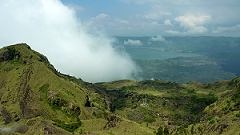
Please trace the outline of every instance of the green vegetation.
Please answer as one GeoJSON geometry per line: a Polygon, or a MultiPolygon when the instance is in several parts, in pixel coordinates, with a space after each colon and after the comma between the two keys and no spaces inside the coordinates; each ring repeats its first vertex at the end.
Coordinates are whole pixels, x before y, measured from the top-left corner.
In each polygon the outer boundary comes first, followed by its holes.
{"type": "Polygon", "coordinates": [[[32,50],[25,44],[19,44],[0,49],[0,134],[75,134],[83,134],[120,135],[124,134],[133,135],[168,135],[172,134],[176,135],[187,134],[211,134],[215,135],[222,134],[240,134],[240,79],[236,78],[230,81],[223,81],[210,84],[191,83],[181,84],[165,81],[155,80],[137,81],[125,80],[112,82],[92,84],[83,81],[74,77],[62,74],[55,70],[53,66],[48,61],[46,57],[32,50]]]}
{"type": "MultiPolygon", "coordinates": [[[[27,130],[24,130],[24,134],[33,134],[37,133],[44,134],[44,132],[55,134],[68,134],[77,132],[81,129],[85,132],[93,132],[91,131],[86,131],[84,127],[84,121],[105,120],[112,114],[108,109],[108,105],[107,101],[104,97],[93,84],[90,84],[71,76],[64,75],[55,70],[53,66],[48,61],[46,57],[34,51],[26,44],[18,44],[0,49],[0,118],[0,134],[18,133],[15,129],[19,129],[22,125],[27,127],[27,130]],[[12,130],[3,130],[7,128],[12,130]]],[[[102,129],[97,130],[103,134],[109,132],[113,132],[112,127],[107,130],[104,128],[108,123],[107,121],[102,129]]],[[[137,128],[136,123],[129,122],[128,125],[137,128]]],[[[140,132],[153,132],[153,130],[146,128],[148,130],[141,130],[140,132]]],[[[127,120],[121,120],[121,124],[127,120]]],[[[137,129],[135,133],[138,133],[137,129]]]]}

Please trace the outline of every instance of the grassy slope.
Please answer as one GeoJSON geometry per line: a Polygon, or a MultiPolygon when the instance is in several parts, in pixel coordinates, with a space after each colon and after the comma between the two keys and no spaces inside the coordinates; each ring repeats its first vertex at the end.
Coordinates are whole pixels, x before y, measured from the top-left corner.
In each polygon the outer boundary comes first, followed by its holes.
{"type": "MultiPolygon", "coordinates": [[[[70,132],[74,132],[79,133],[80,128],[82,133],[90,132],[88,126],[83,125],[87,125],[87,121],[107,121],[105,120],[111,113],[105,108],[107,108],[104,97],[96,92],[90,84],[88,85],[84,82],[69,76],[63,75],[57,72],[44,56],[32,50],[26,44],[20,44],[18,45],[10,46],[0,50],[0,54],[3,56],[4,52],[8,52],[7,55],[13,55],[13,57],[9,56],[5,60],[1,60],[0,65],[0,98],[1,102],[0,107],[1,114],[0,125],[0,133],[24,132],[26,134],[31,134],[38,133],[42,134],[46,132],[58,134],[70,134],[70,132]],[[89,99],[90,105],[88,106],[84,106],[89,99]]],[[[120,133],[124,131],[120,131],[122,123],[127,123],[129,127],[133,127],[142,128],[135,123],[122,120],[119,125],[120,126],[119,130],[113,129],[104,130],[104,128],[96,129],[103,134],[111,132],[116,132],[120,133]]],[[[153,131],[147,128],[144,130],[136,130],[136,132],[146,133],[150,133],[153,131]]]]}
{"type": "Polygon", "coordinates": [[[216,102],[205,108],[204,112],[205,114],[201,121],[198,123],[189,126],[187,130],[185,130],[189,133],[206,134],[215,134],[232,135],[236,135],[240,134],[240,78],[236,78],[231,81],[228,82],[218,83],[214,85],[210,86],[210,88],[215,90],[213,91],[217,92],[217,94],[219,98],[216,102]]]}
{"type": "Polygon", "coordinates": [[[239,78],[235,79],[236,80],[219,82],[212,84],[205,84],[193,83],[181,84],[159,81],[144,81],[140,82],[128,81],[129,82],[123,81],[123,82],[119,81],[110,83],[100,83],[99,86],[105,88],[108,92],[108,93],[116,103],[113,110],[118,115],[124,116],[126,119],[130,119],[137,122],[157,130],[158,127],[169,129],[168,130],[170,134],[221,134],[239,134],[240,130],[240,98],[239,94],[240,88],[239,78]],[[123,85],[125,82],[128,85],[123,85]]]}

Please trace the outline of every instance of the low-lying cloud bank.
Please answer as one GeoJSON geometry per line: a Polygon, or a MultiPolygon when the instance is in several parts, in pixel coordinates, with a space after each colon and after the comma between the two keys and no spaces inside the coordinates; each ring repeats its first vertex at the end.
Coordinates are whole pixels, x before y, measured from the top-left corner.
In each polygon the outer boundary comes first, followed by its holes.
{"type": "Polygon", "coordinates": [[[124,41],[124,45],[137,46],[142,46],[144,44],[139,40],[135,40],[129,39],[124,41]]]}
{"type": "Polygon", "coordinates": [[[152,36],[151,41],[156,42],[165,42],[166,40],[163,36],[159,35],[153,37],[152,36]]]}
{"type": "Polygon", "coordinates": [[[112,46],[112,40],[99,32],[89,32],[87,27],[82,25],[76,16],[74,10],[66,6],[59,0],[1,0],[0,3],[0,46],[22,42],[26,42],[34,49],[46,55],[54,66],[61,72],[79,77],[87,81],[93,82],[117,80],[120,79],[128,79],[132,77],[132,75],[136,73],[136,66],[129,57],[125,53],[116,51],[112,46]]]}

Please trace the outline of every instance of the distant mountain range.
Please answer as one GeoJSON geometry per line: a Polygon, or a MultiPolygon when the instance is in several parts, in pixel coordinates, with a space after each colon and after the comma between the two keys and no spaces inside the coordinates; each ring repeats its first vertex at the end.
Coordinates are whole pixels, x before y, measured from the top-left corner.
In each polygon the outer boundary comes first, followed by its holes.
{"type": "MultiPolygon", "coordinates": [[[[203,84],[195,82],[183,83],[155,80],[136,81],[132,80],[122,80],[111,82],[91,84],[80,79],[60,73],[51,65],[46,57],[39,53],[32,50],[27,44],[17,44],[0,49],[0,134],[4,135],[9,134],[27,134],[31,135],[36,134],[71,135],[69,134],[102,135],[171,135],[211,135],[236,135],[240,134],[240,78],[235,78],[231,80],[203,84]]],[[[186,63],[174,63],[170,59],[177,60],[183,56],[175,58],[165,59],[170,62],[169,68],[172,64],[184,64],[183,67],[200,67],[203,65],[219,65],[217,57],[214,61],[207,60],[211,57],[190,57],[182,60],[186,63]]],[[[233,50],[238,44],[232,41],[233,50]]],[[[212,58],[219,55],[216,50],[212,58]]],[[[129,52],[132,46],[125,46],[129,52]]],[[[206,74],[191,71],[191,73],[202,74],[206,74]]],[[[229,58],[228,53],[226,53],[225,58],[229,58]]],[[[166,38],[166,41],[170,42],[170,38],[166,38]]],[[[216,73],[209,72],[209,76],[216,73]]],[[[238,54],[233,52],[232,57],[238,54]]],[[[220,47],[214,47],[218,50],[220,47]]],[[[149,63],[148,60],[143,62],[149,63]]],[[[196,42],[197,39],[191,42],[196,42]]],[[[152,60],[154,65],[155,60],[152,60]]],[[[208,71],[215,70],[214,68],[208,71]]],[[[204,77],[199,78],[204,80],[204,77]]],[[[201,53],[208,53],[204,51],[201,53]]],[[[230,78],[234,76],[227,76],[230,78]]],[[[176,40],[182,40],[177,38],[176,40]]],[[[153,47],[158,45],[152,45],[153,47]]],[[[134,50],[140,47],[134,48],[134,50]]]]}

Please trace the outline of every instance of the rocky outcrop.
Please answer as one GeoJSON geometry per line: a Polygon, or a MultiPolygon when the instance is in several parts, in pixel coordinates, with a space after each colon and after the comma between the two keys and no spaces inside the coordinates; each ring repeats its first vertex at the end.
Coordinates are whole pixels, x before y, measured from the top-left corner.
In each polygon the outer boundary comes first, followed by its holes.
{"type": "Polygon", "coordinates": [[[80,107],[76,106],[75,104],[71,103],[56,95],[54,96],[52,96],[48,98],[48,101],[49,105],[56,109],[58,109],[62,111],[67,114],[72,115],[76,117],[77,117],[81,114],[81,110],[80,107]]]}
{"type": "Polygon", "coordinates": [[[87,96],[86,99],[85,107],[92,107],[92,104],[90,100],[89,96],[87,96]]]}
{"type": "Polygon", "coordinates": [[[107,123],[104,128],[105,129],[107,129],[112,128],[117,126],[117,124],[122,120],[120,118],[114,115],[111,115],[107,117],[108,122],[107,123]]]}
{"type": "Polygon", "coordinates": [[[20,52],[19,52],[13,48],[9,47],[7,48],[6,49],[6,50],[1,53],[0,54],[0,62],[13,60],[14,59],[16,58],[17,60],[20,56],[20,52]]]}
{"type": "Polygon", "coordinates": [[[3,119],[5,124],[7,124],[11,122],[12,120],[10,113],[3,107],[0,107],[0,115],[1,115],[3,119]]]}

